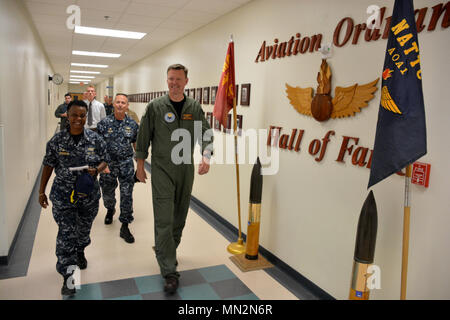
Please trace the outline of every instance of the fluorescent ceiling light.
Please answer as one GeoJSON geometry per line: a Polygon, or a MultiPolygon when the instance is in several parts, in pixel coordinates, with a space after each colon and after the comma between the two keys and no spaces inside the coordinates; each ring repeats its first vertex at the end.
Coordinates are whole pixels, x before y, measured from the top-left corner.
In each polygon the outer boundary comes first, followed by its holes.
{"type": "Polygon", "coordinates": [[[74,32],[80,34],[85,34],[103,36],[116,37],[123,38],[138,39],[142,39],[146,34],[147,33],[135,32],[118,30],[99,28],[89,27],[79,26],[75,26],[75,28],[74,32]]]}
{"type": "Polygon", "coordinates": [[[76,81],[85,82],[89,82],[92,80],[84,79],[76,79],[70,78],[70,81],[76,81]]]}
{"type": "Polygon", "coordinates": [[[88,67],[103,68],[107,68],[110,66],[106,65],[91,64],[75,63],[71,63],[72,66],[77,66],[88,67]]]}
{"type": "Polygon", "coordinates": [[[117,58],[121,56],[121,54],[113,53],[94,52],[84,51],[73,50],[72,53],[74,55],[91,56],[104,57],[113,58],[117,58]]]}
{"type": "Polygon", "coordinates": [[[75,73],[90,74],[100,74],[100,72],[96,71],[88,71],[74,70],[70,70],[70,73],[75,73]]]}
{"type": "Polygon", "coordinates": [[[96,77],[92,76],[76,75],[70,75],[71,78],[75,78],[86,79],[93,79],[96,77]]]}

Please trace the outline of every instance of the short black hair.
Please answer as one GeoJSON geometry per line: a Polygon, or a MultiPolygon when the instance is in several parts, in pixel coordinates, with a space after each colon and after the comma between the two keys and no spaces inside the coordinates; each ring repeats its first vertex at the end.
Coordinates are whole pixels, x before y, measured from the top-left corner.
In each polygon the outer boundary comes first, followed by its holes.
{"type": "Polygon", "coordinates": [[[64,96],[64,97],[69,96],[71,97],[71,94],[70,93],[66,93],[64,96]]]}
{"type": "Polygon", "coordinates": [[[73,106],[78,106],[86,108],[86,111],[88,111],[88,105],[82,100],[74,100],[69,103],[67,108],[67,112],[69,112],[70,108],[73,106]]]}

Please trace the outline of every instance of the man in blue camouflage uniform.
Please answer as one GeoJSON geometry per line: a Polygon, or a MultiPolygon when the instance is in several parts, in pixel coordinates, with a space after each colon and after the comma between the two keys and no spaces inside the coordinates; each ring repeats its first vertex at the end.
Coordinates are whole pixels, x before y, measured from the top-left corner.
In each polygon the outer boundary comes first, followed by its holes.
{"type": "Polygon", "coordinates": [[[133,243],[135,240],[128,227],[133,220],[133,202],[132,195],[134,184],[134,165],[133,158],[134,154],[132,144],[135,149],[138,127],[137,123],[126,114],[129,106],[127,95],[119,93],[115,96],[114,105],[114,113],[108,116],[99,122],[97,126],[97,131],[105,141],[107,145],[107,151],[110,158],[108,165],[110,173],[102,173],[100,176],[100,185],[102,189],[104,206],[107,208],[107,214],[105,218],[105,224],[111,224],[112,222],[116,204],[115,193],[116,188],[120,183],[120,213],[119,220],[122,224],[120,235],[127,243],[133,243]]]}
{"type": "Polygon", "coordinates": [[[87,268],[87,261],[84,254],[84,250],[90,243],[90,232],[93,221],[98,212],[100,195],[100,188],[96,178],[98,173],[105,169],[108,158],[105,141],[96,133],[83,127],[86,120],[87,106],[83,101],[77,100],[70,103],[67,110],[69,123],[69,127],[55,134],[47,144],[46,151],[43,161],[43,171],[41,179],[39,195],[39,203],[43,208],[47,208],[48,202],[45,192],[46,186],[54,169],[56,175],[51,189],[50,196],[54,218],[59,227],[56,242],[57,270],[64,278],[64,283],[61,291],[62,295],[75,295],[75,288],[68,288],[67,281],[72,274],[74,266],[78,265],[82,269],[87,268]],[[93,189],[91,193],[83,197],[77,198],[73,193],[76,180],[83,171],[72,171],[68,169],[81,166],[88,166],[87,172],[93,177],[93,189]]]}

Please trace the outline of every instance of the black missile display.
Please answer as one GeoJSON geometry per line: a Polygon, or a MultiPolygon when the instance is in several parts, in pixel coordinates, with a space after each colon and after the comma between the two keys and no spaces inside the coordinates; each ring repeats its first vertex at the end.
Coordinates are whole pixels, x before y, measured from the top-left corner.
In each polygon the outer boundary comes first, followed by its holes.
{"type": "Polygon", "coordinates": [[[368,273],[368,269],[374,260],[378,220],[377,215],[377,209],[375,199],[372,191],[371,190],[362,207],[358,223],[357,230],[354,257],[354,261],[352,275],[352,280],[349,298],[351,300],[368,300],[370,291],[367,284],[368,273]]]}
{"type": "Polygon", "coordinates": [[[247,232],[247,236],[245,258],[250,260],[254,260],[258,259],[259,239],[260,225],[261,209],[262,187],[263,181],[263,177],[261,174],[261,164],[258,156],[256,163],[253,167],[251,176],[249,204],[249,214],[247,232]]]}

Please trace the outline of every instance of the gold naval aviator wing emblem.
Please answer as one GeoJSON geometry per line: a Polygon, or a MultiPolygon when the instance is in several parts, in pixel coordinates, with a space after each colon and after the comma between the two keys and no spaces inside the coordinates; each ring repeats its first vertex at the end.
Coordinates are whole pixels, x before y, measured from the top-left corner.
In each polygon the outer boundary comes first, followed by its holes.
{"type": "Polygon", "coordinates": [[[374,98],[374,93],[377,89],[376,85],[379,78],[369,83],[362,85],[355,84],[348,87],[335,87],[335,97],[331,98],[331,71],[325,59],[322,59],[322,63],[318,75],[317,80],[319,84],[316,95],[313,98],[313,88],[308,88],[292,87],[286,83],[286,92],[291,105],[300,113],[308,116],[312,116],[318,121],[325,121],[330,118],[340,118],[353,116],[363,108],[367,106],[369,101],[374,98]]]}

